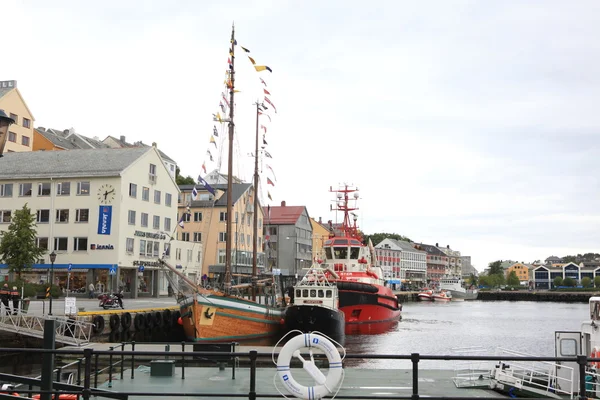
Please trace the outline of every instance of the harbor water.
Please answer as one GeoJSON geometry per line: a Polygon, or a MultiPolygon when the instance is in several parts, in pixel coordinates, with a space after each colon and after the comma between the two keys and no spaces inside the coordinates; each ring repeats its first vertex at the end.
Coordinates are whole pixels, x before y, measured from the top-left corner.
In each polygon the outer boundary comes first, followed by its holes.
{"type": "MultiPolygon", "coordinates": [[[[402,320],[387,332],[379,335],[352,335],[346,337],[346,352],[364,354],[371,353],[404,354],[417,353],[429,355],[450,355],[455,348],[480,347],[486,349],[486,355],[493,355],[499,347],[539,356],[554,356],[554,331],[579,331],[583,320],[589,318],[588,303],[481,301],[454,302],[446,303],[424,302],[405,303],[403,307],[402,320]]],[[[366,360],[357,365],[363,368],[410,368],[410,361],[378,360],[366,360]]],[[[452,362],[442,361],[422,361],[420,366],[424,368],[452,369],[452,362]]]]}

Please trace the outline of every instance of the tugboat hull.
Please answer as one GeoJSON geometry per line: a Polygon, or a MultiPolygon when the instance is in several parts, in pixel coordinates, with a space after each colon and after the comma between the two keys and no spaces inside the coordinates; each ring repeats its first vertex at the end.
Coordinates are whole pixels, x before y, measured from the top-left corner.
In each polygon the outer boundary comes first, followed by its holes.
{"type": "Polygon", "coordinates": [[[291,305],[286,310],[284,319],[285,333],[294,330],[299,330],[305,333],[317,331],[324,334],[344,346],[345,338],[345,321],[344,314],[341,310],[328,308],[319,306],[307,305],[291,305]]]}

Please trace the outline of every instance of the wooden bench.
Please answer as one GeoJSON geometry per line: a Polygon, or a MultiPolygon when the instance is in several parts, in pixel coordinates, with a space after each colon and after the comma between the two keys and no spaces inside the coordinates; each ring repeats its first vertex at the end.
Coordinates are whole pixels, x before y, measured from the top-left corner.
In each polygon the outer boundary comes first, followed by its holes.
{"type": "MultiPolygon", "coordinates": [[[[229,343],[193,343],[193,352],[204,352],[227,353],[231,353],[235,352],[236,347],[239,343],[233,342],[229,343]]],[[[237,358],[229,355],[214,355],[209,356],[193,356],[203,360],[215,361],[219,367],[220,370],[224,370],[226,365],[230,361],[232,361],[232,379],[235,379],[235,370],[237,358]]]]}

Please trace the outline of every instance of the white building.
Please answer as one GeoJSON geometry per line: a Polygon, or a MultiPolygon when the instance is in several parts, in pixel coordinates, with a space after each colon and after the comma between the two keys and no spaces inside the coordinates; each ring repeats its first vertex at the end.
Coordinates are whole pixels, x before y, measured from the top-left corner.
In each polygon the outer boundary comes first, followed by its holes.
{"type": "Polygon", "coordinates": [[[389,251],[391,255],[400,254],[400,265],[399,274],[395,273],[392,279],[398,279],[402,282],[410,281],[412,283],[420,284],[426,282],[427,265],[426,260],[427,253],[423,251],[415,249],[409,242],[386,238],[376,246],[376,253],[380,248],[380,251],[389,251]]]}
{"type": "Polygon", "coordinates": [[[452,250],[448,245],[445,247],[440,247],[436,242],[436,247],[441,251],[447,255],[449,260],[448,268],[445,274],[449,276],[462,277],[462,260],[460,251],[452,250]]]}
{"type": "MultiPolygon", "coordinates": [[[[48,280],[49,259],[48,254],[54,250],[57,255],[54,267],[56,285],[66,286],[67,269],[71,266],[70,289],[87,288],[91,282],[106,290],[115,290],[120,286],[133,297],[140,295],[155,296],[167,294],[168,281],[156,261],[172,243],[167,261],[183,271],[192,278],[198,278],[202,262],[201,249],[188,242],[171,241],[172,232],[177,225],[177,200],[179,189],[155,147],[136,147],[132,148],[9,153],[0,158],[0,231],[8,228],[12,215],[26,203],[36,216],[38,245],[48,250],[46,254],[24,278],[35,282],[48,280]]],[[[7,268],[7,264],[0,264],[0,271],[7,268]]]]}

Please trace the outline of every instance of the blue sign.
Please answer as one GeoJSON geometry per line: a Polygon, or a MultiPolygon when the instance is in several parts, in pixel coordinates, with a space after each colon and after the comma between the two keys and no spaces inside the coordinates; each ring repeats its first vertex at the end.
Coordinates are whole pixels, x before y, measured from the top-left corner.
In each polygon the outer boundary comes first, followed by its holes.
{"type": "Polygon", "coordinates": [[[116,275],[117,269],[117,267],[113,265],[109,269],[109,274],[112,275],[116,275]]]}
{"type": "Polygon", "coordinates": [[[68,271],[70,272],[72,269],[72,263],[69,263],[68,267],[67,268],[68,271]]]}
{"type": "Polygon", "coordinates": [[[110,235],[111,231],[112,210],[112,206],[106,205],[99,206],[98,230],[98,235],[110,235]]]}
{"type": "Polygon", "coordinates": [[[138,269],[140,273],[141,272],[144,272],[144,265],[140,265],[138,269]]]}

